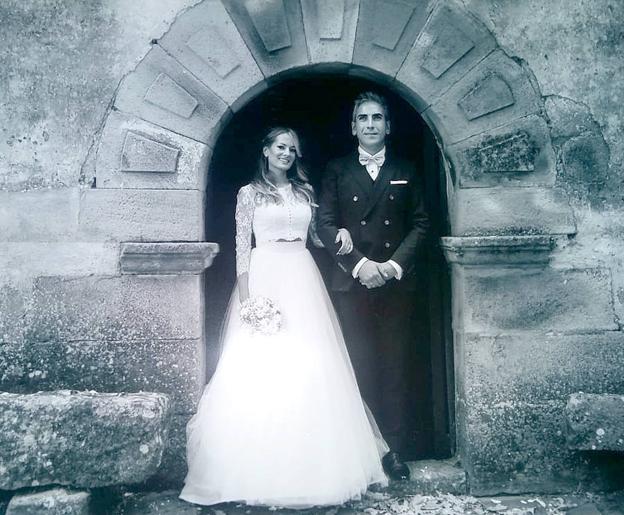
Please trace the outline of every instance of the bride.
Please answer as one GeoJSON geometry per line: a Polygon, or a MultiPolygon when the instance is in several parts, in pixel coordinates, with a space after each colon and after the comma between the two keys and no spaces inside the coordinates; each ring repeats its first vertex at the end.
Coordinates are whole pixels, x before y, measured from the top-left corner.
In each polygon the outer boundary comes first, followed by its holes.
{"type": "MultiPolygon", "coordinates": [[[[265,136],[256,178],[238,192],[236,210],[236,254],[237,280],[224,326],[222,355],[212,379],[206,387],[196,413],[187,425],[187,449],[188,473],[180,497],[189,502],[206,505],[235,501],[249,504],[302,508],[318,505],[333,505],[359,498],[371,484],[388,484],[380,459],[388,450],[370,413],[361,399],[338,321],[319,272],[305,245],[308,234],[317,242],[313,228],[314,194],[301,165],[299,141],[295,132],[287,128],[274,128],[265,136]],[[267,297],[276,304],[282,315],[281,330],[270,335],[253,331],[240,320],[240,304],[251,297],[267,297]],[[256,245],[252,249],[252,232],[256,245]]],[[[341,253],[351,252],[352,244],[348,231],[341,229],[336,237],[341,253]]]]}

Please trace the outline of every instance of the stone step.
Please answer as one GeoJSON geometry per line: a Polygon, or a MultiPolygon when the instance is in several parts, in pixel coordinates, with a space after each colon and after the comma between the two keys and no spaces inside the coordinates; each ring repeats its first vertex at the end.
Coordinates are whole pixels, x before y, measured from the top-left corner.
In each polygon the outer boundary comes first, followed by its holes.
{"type": "Polygon", "coordinates": [[[464,495],[467,491],[467,484],[466,473],[461,467],[457,458],[451,458],[443,460],[423,460],[408,462],[411,476],[410,481],[392,482],[389,488],[393,491],[395,490],[404,495],[429,495],[439,493],[445,494],[464,495]]]}
{"type": "Polygon", "coordinates": [[[589,394],[581,392],[570,395],[566,407],[567,429],[567,440],[569,448],[578,450],[603,451],[615,451],[624,452],[624,395],[602,394],[589,394]]]}

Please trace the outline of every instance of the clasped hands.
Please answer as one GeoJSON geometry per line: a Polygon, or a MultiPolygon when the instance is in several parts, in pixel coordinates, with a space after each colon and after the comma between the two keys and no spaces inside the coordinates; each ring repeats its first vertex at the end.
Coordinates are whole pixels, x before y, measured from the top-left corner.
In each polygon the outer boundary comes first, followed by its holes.
{"type": "MultiPolygon", "coordinates": [[[[361,284],[369,289],[383,286],[389,280],[397,276],[397,270],[387,261],[382,263],[370,260],[367,260],[361,267],[358,272],[357,276],[361,284]]],[[[345,255],[350,253],[353,249],[353,243],[349,231],[346,229],[342,228],[338,230],[334,243],[342,243],[336,255],[345,255]]]]}

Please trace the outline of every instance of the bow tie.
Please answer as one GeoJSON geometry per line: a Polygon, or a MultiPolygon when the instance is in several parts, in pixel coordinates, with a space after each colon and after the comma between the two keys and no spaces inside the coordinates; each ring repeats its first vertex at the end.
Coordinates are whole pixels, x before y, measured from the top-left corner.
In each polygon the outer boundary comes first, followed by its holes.
{"type": "Polygon", "coordinates": [[[375,180],[379,172],[380,167],[384,165],[385,159],[385,153],[384,149],[373,156],[367,153],[360,151],[359,156],[359,162],[361,165],[366,167],[366,169],[373,180],[375,180]]]}

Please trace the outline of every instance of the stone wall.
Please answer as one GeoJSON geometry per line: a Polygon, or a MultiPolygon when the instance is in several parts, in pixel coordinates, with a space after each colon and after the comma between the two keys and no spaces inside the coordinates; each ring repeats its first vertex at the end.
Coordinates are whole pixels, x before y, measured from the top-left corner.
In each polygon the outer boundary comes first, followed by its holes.
{"type": "Polygon", "coordinates": [[[369,75],[404,93],[432,126],[450,162],[448,185],[453,236],[461,238],[448,243],[453,270],[459,449],[473,492],[563,490],[600,481],[599,469],[583,455],[565,449],[564,408],[568,394],[580,389],[594,393],[623,393],[620,324],[624,309],[624,220],[622,186],[624,115],[616,77],[624,44],[621,3],[608,0],[569,2],[467,0],[405,4],[373,0],[325,2],[286,0],[278,18],[251,17],[241,2],[170,0],[160,2],[107,0],[92,5],[68,0],[46,1],[2,2],[0,61],[6,76],[0,83],[0,118],[4,119],[0,144],[0,390],[19,392],[64,388],[116,391],[154,390],[172,394],[177,415],[163,474],[179,480],[184,471],[183,428],[204,382],[203,294],[201,267],[122,272],[120,260],[122,242],[202,242],[206,173],[212,143],[229,114],[270,84],[265,80],[304,65],[340,62],[339,71],[369,75]],[[547,235],[545,248],[538,239],[487,241],[517,235],[547,235]],[[185,48],[211,48],[204,61],[185,48]],[[200,32],[202,19],[217,25],[218,31],[200,32]],[[366,24],[382,14],[383,33],[366,24]],[[192,15],[181,15],[170,31],[175,16],[196,4],[192,15]],[[296,24],[299,30],[284,31],[284,23],[296,24]]]}

